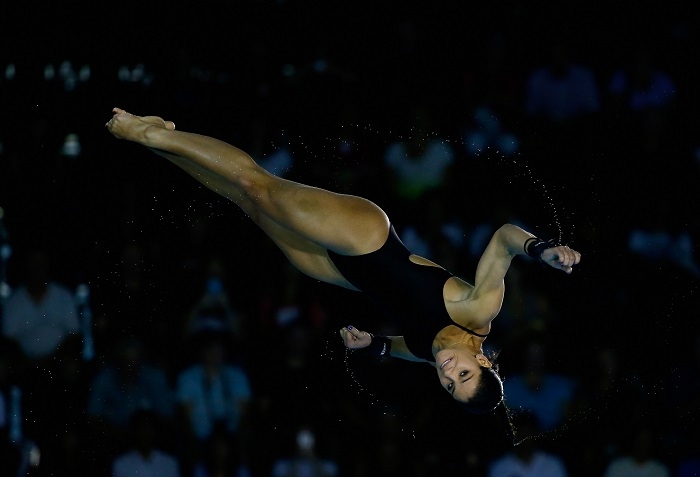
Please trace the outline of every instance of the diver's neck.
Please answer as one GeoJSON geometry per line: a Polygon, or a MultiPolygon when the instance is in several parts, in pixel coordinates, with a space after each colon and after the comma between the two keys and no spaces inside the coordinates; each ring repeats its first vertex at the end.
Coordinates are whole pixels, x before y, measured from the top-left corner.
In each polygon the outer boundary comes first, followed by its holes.
{"type": "Polygon", "coordinates": [[[483,353],[483,343],[486,338],[473,335],[452,325],[440,331],[433,342],[433,348],[434,354],[441,350],[459,348],[467,349],[476,353],[476,354],[483,353]]]}

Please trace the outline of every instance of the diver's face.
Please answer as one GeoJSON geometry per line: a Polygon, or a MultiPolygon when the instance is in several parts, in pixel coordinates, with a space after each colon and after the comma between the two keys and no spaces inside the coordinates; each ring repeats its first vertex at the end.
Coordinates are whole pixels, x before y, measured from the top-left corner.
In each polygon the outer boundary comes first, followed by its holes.
{"type": "Polygon", "coordinates": [[[439,379],[444,389],[455,399],[462,402],[467,402],[472,398],[481,379],[482,367],[490,368],[492,363],[482,354],[476,354],[464,349],[446,349],[439,351],[436,355],[436,367],[439,379]]]}

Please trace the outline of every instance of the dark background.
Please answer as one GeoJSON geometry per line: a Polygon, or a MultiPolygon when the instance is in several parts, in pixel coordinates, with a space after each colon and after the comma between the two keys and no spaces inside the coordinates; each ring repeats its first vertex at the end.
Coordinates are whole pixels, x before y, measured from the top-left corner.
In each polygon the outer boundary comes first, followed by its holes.
{"type": "MultiPolygon", "coordinates": [[[[657,456],[674,469],[683,457],[698,456],[697,411],[681,411],[671,403],[699,396],[674,396],[673,381],[692,358],[698,335],[698,277],[676,263],[635,254],[628,247],[629,233],[638,229],[677,235],[687,231],[696,245],[699,239],[697,134],[699,18],[682,2],[641,2],[611,6],[586,3],[472,2],[443,6],[414,2],[351,3],[250,1],[176,6],[155,1],[138,5],[7,5],[1,19],[0,68],[15,64],[14,78],[0,77],[0,203],[16,257],[36,244],[50,249],[55,278],[72,288],[86,281],[93,291],[95,311],[112,335],[135,333],[148,341],[152,359],[172,374],[181,364],[183,314],[201,293],[202,262],[216,254],[226,261],[231,298],[248,319],[234,353],[250,372],[257,404],[251,451],[263,476],[270,462],[286,454],[298,423],[314,421],[324,452],[349,475],[356,471],[347,456],[370,455],[387,411],[399,421],[400,455],[426,469],[473,467],[474,476],[499,452],[497,432],[487,418],[457,416],[438,390],[429,389],[433,371],[408,363],[390,363],[375,367],[357,363],[355,374],[366,390],[359,392],[345,368],[335,329],[350,322],[371,330],[379,319],[362,299],[304,277],[288,278],[283,258],[242,213],[164,161],[131,144],[117,141],[103,129],[114,105],[140,115],[158,115],[174,121],[179,129],[215,136],[247,150],[271,151],[280,142],[289,144],[296,160],[290,177],[317,186],[368,197],[382,206],[401,230],[401,218],[427,222],[427,206],[408,210],[392,194],[382,156],[388,144],[410,131],[416,107],[429,112],[435,134],[456,144],[458,166],[441,192],[453,214],[469,226],[507,216],[525,223],[538,235],[558,238],[583,253],[584,260],[570,278],[516,258],[514,263],[524,287],[545,297],[557,318],[536,336],[546,343],[551,369],[577,377],[585,389],[595,351],[610,346],[620,360],[620,380],[609,396],[596,396],[555,433],[542,439],[542,445],[563,456],[576,476],[583,446],[607,431],[621,433],[639,420],[650,420],[658,432],[657,456]],[[546,62],[552,45],[568,44],[573,60],[592,69],[599,86],[601,108],[596,114],[561,124],[526,116],[524,108],[528,74],[546,62]],[[676,85],[676,96],[664,113],[659,144],[649,151],[632,111],[618,105],[606,88],[613,72],[626,65],[642,43],[676,85]],[[267,295],[281,294],[283,280],[299,280],[301,303],[319,303],[326,321],[314,327],[304,372],[271,388],[269,367],[284,359],[283,331],[264,324],[259,310],[267,295]],[[504,128],[517,135],[522,145],[515,160],[491,150],[476,158],[465,154],[461,137],[474,109],[488,97],[504,128]],[[140,244],[146,255],[144,267],[151,289],[138,316],[131,316],[114,274],[119,253],[131,242],[140,244]],[[63,81],[43,79],[46,65],[64,62],[90,67],[90,79],[68,91],[63,81]],[[488,45],[496,37],[505,43],[504,61],[494,74],[488,73],[488,45]],[[358,149],[350,163],[334,151],[336,141],[352,133],[358,149]],[[68,133],[78,133],[83,151],[75,158],[60,155],[61,144],[68,133]],[[143,64],[149,83],[119,81],[120,67],[134,68],[143,64]],[[267,412],[263,402],[281,402],[295,413],[267,412]],[[321,57],[331,66],[322,75],[310,68],[321,57]],[[256,144],[252,137],[262,123],[264,140],[256,144]],[[204,238],[193,239],[198,223],[204,223],[204,238]],[[482,457],[477,466],[465,457],[473,452],[482,457]],[[628,403],[631,394],[643,402],[628,403]],[[265,367],[255,356],[265,354],[265,367]]],[[[532,336],[528,331],[499,330],[503,375],[519,372],[518,352],[532,336]]],[[[464,257],[455,272],[471,282],[475,261],[464,257]]],[[[86,383],[112,342],[105,340],[97,361],[84,371],[86,383]]],[[[9,260],[9,284],[19,281],[18,261],[9,260]]],[[[613,454],[595,454],[601,467],[613,454]]],[[[92,456],[95,469],[109,468],[92,456]]]]}

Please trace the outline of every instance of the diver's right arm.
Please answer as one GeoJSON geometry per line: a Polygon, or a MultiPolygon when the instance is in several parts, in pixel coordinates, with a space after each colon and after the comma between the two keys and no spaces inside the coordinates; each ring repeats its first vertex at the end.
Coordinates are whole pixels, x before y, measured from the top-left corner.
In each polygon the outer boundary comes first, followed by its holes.
{"type": "Polygon", "coordinates": [[[373,337],[375,341],[374,346],[376,351],[368,353],[374,355],[379,358],[383,358],[389,356],[413,362],[423,362],[430,363],[432,362],[417,357],[411,353],[407,346],[403,336],[375,337],[371,334],[365,331],[361,331],[354,327],[350,326],[341,329],[340,334],[346,347],[353,350],[368,348],[373,344],[373,337]],[[377,346],[377,341],[389,339],[388,345],[385,352],[383,346],[377,346]]]}

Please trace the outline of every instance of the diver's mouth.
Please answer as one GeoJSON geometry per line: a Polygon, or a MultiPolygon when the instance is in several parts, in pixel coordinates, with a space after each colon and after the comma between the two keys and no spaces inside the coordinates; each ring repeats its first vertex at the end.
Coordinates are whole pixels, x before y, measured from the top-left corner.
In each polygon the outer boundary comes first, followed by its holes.
{"type": "Polygon", "coordinates": [[[440,369],[444,369],[444,367],[454,358],[450,357],[441,364],[440,369]]]}

